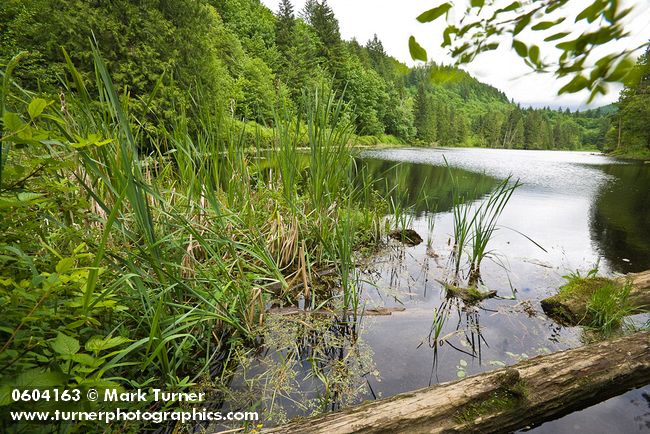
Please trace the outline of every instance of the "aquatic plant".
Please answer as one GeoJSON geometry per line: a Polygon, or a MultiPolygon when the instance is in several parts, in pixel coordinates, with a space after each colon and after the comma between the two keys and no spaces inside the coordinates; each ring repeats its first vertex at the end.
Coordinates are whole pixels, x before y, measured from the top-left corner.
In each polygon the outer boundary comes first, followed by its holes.
{"type": "MultiPolygon", "coordinates": [[[[433,321],[427,338],[429,347],[433,349],[432,364],[429,385],[433,384],[435,373],[437,382],[438,354],[439,348],[444,344],[458,352],[472,358],[477,358],[480,364],[482,355],[482,345],[486,342],[481,330],[479,312],[472,310],[468,311],[461,307],[459,299],[448,297],[442,302],[438,308],[434,308],[433,313],[433,321]],[[443,333],[453,313],[457,315],[457,320],[454,327],[444,335],[443,333]],[[458,337],[458,342],[452,342],[453,337],[458,337]]],[[[423,346],[424,342],[417,347],[423,346]]]]}
{"type": "Polygon", "coordinates": [[[477,280],[480,275],[480,265],[483,259],[491,253],[487,249],[488,244],[497,228],[497,223],[499,218],[516,189],[521,186],[518,180],[511,184],[511,177],[508,177],[501,182],[497,186],[488,196],[486,200],[476,209],[475,214],[472,219],[473,227],[473,233],[471,239],[470,280],[477,280]]]}
{"type": "Polygon", "coordinates": [[[242,392],[233,388],[222,386],[228,408],[257,408],[262,412],[264,420],[270,423],[282,423],[287,421],[285,407],[289,405],[302,414],[334,410],[355,402],[368,390],[373,393],[369,381],[379,376],[372,359],[372,350],[358,335],[358,323],[344,322],[333,316],[309,315],[305,317],[288,315],[270,317],[261,331],[266,351],[261,352],[239,348],[233,357],[240,368],[238,375],[243,387],[242,392]]]}
{"type": "Polygon", "coordinates": [[[489,193],[485,199],[478,204],[468,202],[465,196],[460,193],[457,181],[453,174],[445,157],[445,163],[448,168],[453,187],[452,193],[453,199],[453,236],[454,240],[453,253],[455,272],[458,276],[464,253],[469,245],[469,278],[470,284],[475,285],[480,277],[480,266],[482,261],[493,252],[487,249],[489,243],[497,229],[498,220],[514,192],[521,184],[518,179],[513,183],[510,176],[499,182],[495,188],[489,193]]]}

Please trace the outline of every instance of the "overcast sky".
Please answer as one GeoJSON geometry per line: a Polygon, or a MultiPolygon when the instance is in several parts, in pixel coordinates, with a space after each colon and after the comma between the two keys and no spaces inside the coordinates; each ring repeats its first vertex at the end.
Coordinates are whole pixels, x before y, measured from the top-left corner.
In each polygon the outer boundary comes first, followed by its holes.
{"type": "MultiPolygon", "coordinates": [[[[442,31],[445,25],[443,17],[434,23],[422,24],[415,19],[420,13],[441,3],[441,0],[329,0],[328,4],[332,7],[339,21],[343,39],[355,38],[363,44],[376,33],[383,43],[388,54],[409,65],[417,63],[411,59],[408,48],[408,37],[413,34],[427,51],[430,59],[440,63],[451,64],[452,60],[440,46],[442,31]]],[[[509,49],[501,48],[498,50],[483,54],[470,64],[463,67],[479,80],[492,85],[503,91],[511,98],[524,105],[579,108],[584,106],[589,94],[582,93],[558,96],[557,91],[564,84],[559,82],[550,74],[535,74],[509,49]]],[[[631,34],[629,38],[617,42],[616,47],[608,48],[607,52],[639,46],[650,38],[650,0],[629,0],[625,2],[636,7],[626,25],[631,34]]],[[[619,87],[612,86],[608,94],[597,99],[591,106],[605,105],[618,99],[619,87]]],[[[277,11],[278,0],[261,0],[270,10],[277,11]]],[[[589,0],[577,0],[573,2],[579,11],[591,2],[589,0]]],[[[294,8],[298,13],[304,5],[305,0],[293,0],[294,8]]],[[[572,30],[579,30],[578,25],[574,25],[572,30]]]]}

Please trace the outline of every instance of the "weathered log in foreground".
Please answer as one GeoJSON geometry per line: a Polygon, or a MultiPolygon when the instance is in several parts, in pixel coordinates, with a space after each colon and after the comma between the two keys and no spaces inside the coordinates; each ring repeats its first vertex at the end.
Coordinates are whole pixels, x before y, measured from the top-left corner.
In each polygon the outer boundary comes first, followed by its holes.
{"type": "Polygon", "coordinates": [[[618,395],[632,388],[650,384],[650,332],[639,332],[629,336],[558,353],[533,358],[511,367],[424,389],[365,404],[322,416],[303,419],[281,427],[263,430],[267,433],[324,433],[333,434],[356,433],[434,433],[475,432],[486,433],[507,432],[559,417],[618,395]]]}
{"type": "MultiPolygon", "coordinates": [[[[598,287],[611,281],[605,278],[597,277],[586,279],[579,285],[579,289],[570,291],[562,291],[558,294],[540,301],[544,311],[548,316],[565,325],[573,325],[588,324],[590,320],[587,309],[588,304],[594,292],[598,287]]],[[[635,313],[650,310],[650,270],[639,273],[634,273],[612,280],[616,284],[622,286],[627,284],[631,285],[628,301],[635,313]]]]}

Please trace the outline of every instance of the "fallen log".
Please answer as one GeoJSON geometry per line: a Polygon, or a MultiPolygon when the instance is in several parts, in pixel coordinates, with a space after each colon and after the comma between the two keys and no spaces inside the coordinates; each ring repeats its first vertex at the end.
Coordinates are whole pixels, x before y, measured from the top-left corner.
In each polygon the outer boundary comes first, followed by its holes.
{"type": "Polygon", "coordinates": [[[591,319],[587,307],[590,300],[596,290],[604,285],[611,284],[621,288],[626,285],[630,285],[630,291],[627,301],[633,309],[632,313],[639,313],[650,309],[650,270],[639,273],[635,273],[615,279],[609,279],[602,277],[592,277],[582,279],[574,283],[570,283],[561,288],[558,294],[540,301],[545,314],[562,324],[572,326],[591,323],[591,319]]]}
{"type": "Polygon", "coordinates": [[[264,430],[265,433],[317,434],[382,433],[461,433],[473,432],[488,433],[507,432],[553,419],[621,394],[630,389],[650,384],[650,332],[639,332],[632,335],[557,353],[533,358],[510,367],[427,388],[364,404],[321,416],[302,419],[284,426],[264,430]]]}

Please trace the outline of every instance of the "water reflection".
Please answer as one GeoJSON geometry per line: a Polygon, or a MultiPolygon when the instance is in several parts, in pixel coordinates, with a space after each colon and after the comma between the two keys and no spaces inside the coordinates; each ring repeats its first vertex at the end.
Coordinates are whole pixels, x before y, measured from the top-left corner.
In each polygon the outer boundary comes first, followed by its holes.
{"type": "MultiPolygon", "coordinates": [[[[433,310],[433,320],[428,337],[428,345],[433,351],[431,373],[429,380],[429,386],[441,382],[438,373],[438,351],[440,347],[447,345],[459,353],[460,357],[467,356],[472,360],[476,359],[479,365],[482,363],[482,346],[487,344],[481,332],[479,306],[465,306],[458,298],[446,297],[439,307],[433,310]],[[443,331],[447,331],[447,322],[455,323],[455,328],[450,332],[443,335],[443,331]],[[458,337],[461,344],[454,344],[453,337],[458,337]]],[[[467,363],[466,359],[461,359],[457,367],[457,376],[461,378],[466,376],[465,370],[467,363]]]]}
{"type": "Polygon", "coordinates": [[[607,184],[600,189],[591,208],[591,234],[599,249],[611,268],[620,272],[637,272],[650,268],[650,166],[637,163],[622,165],[610,165],[598,167],[603,172],[615,178],[613,182],[607,184]]]}
{"type": "Polygon", "coordinates": [[[572,413],[559,419],[547,422],[533,429],[519,432],[531,432],[537,434],[578,433],[590,434],[595,433],[614,433],[618,432],[629,434],[650,432],[650,387],[643,387],[610,399],[585,410],[572,413]]]}
{"type": "Polygon", "coordinates": [[[581,345],[581,329],[560,327],[542,314],[538,301],[555,292],[564,281],[562,276],[576,270],[588,270],[600,261],[602,273],[650,268],[648,219],[649,167],[618,163],[611,159],[586,153],[507,151],[464,149],[437,150],[401,149],[368,152],[365,163],[371,172],[387,178],[385,185],[407,187],[409,192],[385,190],[413,212],[412,229],[427,235],[430,220],[435,218],[435,228],[427,245],[413,247],[393,246],[377,257],[365,279],[368,283],[363,292],[367,306],[403,305],[406,310],[386,318],[377,318],[362,335],[375,352],[374,360],[383,381],[373,385],[375,393],[388,396],[511,364],[527,358],[581,345]],[[461,193],[480,201],[498,180],[510,176],[522,179],[525,185],[516,192],[500,218],[498,233],[490,244],[494,260],[483,265],[482,279],[487,289],[496,290],[500,298],[485,301],[477,306],[468,306],[460,300],[447,298],[442,282],[449,281],[453,223],[450,182],[443,154],[463,181],[461,193]],[[437,211],[429,207],[431,200],[422,200],[422,191],[439,200],[437,211]],[[544,252],[517,233],[522,232],[544,247],[544,252]]]}
{"type": "Polygon", "coordinates": [[[364,169],[375,181],[373,185],[380,193],[398,203],[401,207],[410,209],[418,218],[429,212],[443,212],[451,210],[453,203],[452,187],[453,189],[452,177],[455,179],[461,191],[466,192],[466,198],[471,201],[479,198],[490,192],[498,182],[496,178],[481,173],[477,173],[455,167],[434,166],[429,164],[405,163],[369,158],[365,158],[357,163],[363,172],[364,169]]]}

